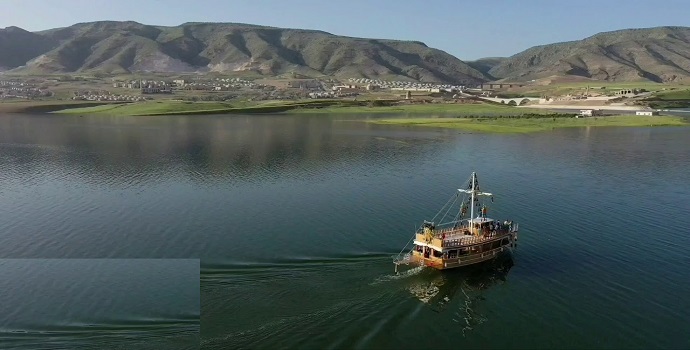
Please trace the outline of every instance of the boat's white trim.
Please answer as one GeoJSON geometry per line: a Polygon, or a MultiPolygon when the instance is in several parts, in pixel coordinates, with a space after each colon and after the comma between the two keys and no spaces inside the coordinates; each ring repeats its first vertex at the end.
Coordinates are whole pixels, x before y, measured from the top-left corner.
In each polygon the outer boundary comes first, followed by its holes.
{"type": "Polygon", "coordinates": [[[440,252],[443,252],[443,249],[426,243],[415,240],[414,239],[414,244],[419,246],[428,247],[440,252]]]}

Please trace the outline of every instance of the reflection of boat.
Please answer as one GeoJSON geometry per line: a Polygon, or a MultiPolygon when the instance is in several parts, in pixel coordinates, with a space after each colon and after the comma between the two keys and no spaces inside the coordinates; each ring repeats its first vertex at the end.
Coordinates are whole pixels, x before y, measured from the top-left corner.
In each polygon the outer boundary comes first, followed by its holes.
{"type": "Polygon", "coordinates": [[[475,299],[483,299],[481,292],[495,285],[505,283],[508,272],[513,267],[513,261],[511,255],[503,255],[484,264],[478,264],[462,269],[456,269],[442,274],[432,270],[425,274],[417,274],[408,289],[417,299],[428,305],[435,311],[442,311],[455,296],[465,299],[465,305],[472,304],[475,299]]]}
{"type": "Polygon", "coordinates": [[[486,216],[489,207],[479,198],[484,197],[490,197],[493,203],[493,194],[486,192],[481,192],[476,173],[472,173],[465,189],[459,189],[430,222],[425,220],[412,239],[414,247],[407,253],[403,254],[407,245],[394,261],[397,273],[399,266],[416,266],[420,265],[429,266],[440,270],[475,264],[492,259],[504,252],[516,247],[518,225],[510,221],[500,221],[492,219],[486,216]],[[433,220],[442,213],[440,224],[436,225],[433,220]],[[455,217],[444,222],[449,213],[454,213],[455,217]],[[459,208],[454,211],[454,207],[459,203],[459,208]],[[462,193],[464,198],[458,201],[462,193]],[[469,217],[464,218],[468,213],[469,206],[469,217]],[[479,214],[475,217],[475,210],[479,214]]]}

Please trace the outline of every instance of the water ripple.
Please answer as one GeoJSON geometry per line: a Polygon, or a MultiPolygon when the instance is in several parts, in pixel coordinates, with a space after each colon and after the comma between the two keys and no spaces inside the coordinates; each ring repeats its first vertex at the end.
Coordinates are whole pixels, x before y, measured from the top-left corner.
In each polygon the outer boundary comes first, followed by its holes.
{"type": "Polygon", "coordinates": [[[116,349],[133,348],[158,348],[162,349],[171,346],[178,348],[194,348],[198,346],[199,336],[199,315],[182,315],[177,318],[143,318],[120,320],[113,320],[106,323],[76,323],[45,325],[28,325],[22,328],[6,329],[0,329],[0,341],[3,345],[3,349],[98,349],[109,348],[116,349]]]}

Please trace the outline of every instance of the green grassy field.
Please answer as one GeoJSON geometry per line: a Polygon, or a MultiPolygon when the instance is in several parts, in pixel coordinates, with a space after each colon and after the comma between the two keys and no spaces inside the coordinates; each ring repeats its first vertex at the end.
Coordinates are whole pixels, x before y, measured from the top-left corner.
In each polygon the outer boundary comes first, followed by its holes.
{"type": "Polygon", "coordinates": [[[466,131],[486,133],[525,133],[551,130],[556,128],[573,127],[625,126],[632,127],[655,126],[688,126],[687,121],[681,117],[663,116],[613,116],[611,117],[577,118],[452,118],[411,118],[389,119],[370,120],[371,123],[417,127],[434,127],[460,129],[466,131]]]}
{"type": "Polygon", "coordinates": [[[138,116],[176,115],[213,114],[248,113],[278,113],[296,109],[303,110],[340,105],[350,105],[360,102],[352,101],[329,100],[291,101],[273,101],[262,103],[249,104],[242,102],[233,103],[217,102],[196,102],[164,100],[160,101],[151,101],[82,108],[74,108],[61,110],[54,113],[73,114],[115,115],[138,116]]]}
{"type": "Polygon", "coordinates": [[[686,108],[690,107],[690,89],[685,88],[683,89],[679,88],[677,89],[661,91],[654,94],[650,97],[644,100],[650,107],[658,109],[677,108],[686,108]]]}
{"type": "Polygon", "coordinates": [[[676,89],[678,90],[663,91],[655,94],[654,98],[660,100],[690,100],[690,89],[676,89]]]}
{"type": "Polygon", "coordinates": [[[97,114],[120,115],[150,115],[173,114],[183,110],[191,113],[200,111],[219,110],[225,110],[233,108],[231,104],[212,102],[190,102],[168,101],[152,101],[150,102],[128,103],[69,109],[62,110],[54,113],[73,114],[97,114]]]}
{"type": "Polygon", "coordinates": [[[153,115],[249,113],[277,113],[302,114],[378,114],[382,113],[395,114],[419,114],[453,116],[522,115],[531,113],[540,114],[547,114],[551,112],[544,110],[521,108],[492,104],[435,104],[369,107],[367,101],[340,100],[273,101],[251,104],[244,103],[204,102],[190,102],[167,100],[163,101],[155,101],[115,104],[82,108],[73,108],[61,110],[55,113],[81,114],[128,115],[132,116],[153,115]]]}
{"type": "Polygon", "coordinates": [[[0,113],[45,113],[68,109],[84,108],[96,106],[103,106],[112,105],[112,102],[84,101],[73,101],[69,100],[63,101],[54,100],[36,101],[16,100],[18,101],[6,101],[0,102],[0,113]]]}
{"type": "Polygon", "coordinates": [[[552,96],[568,94],[579,94],[585,92],[589,85],[589,92],[607,95],[615,91],[623,89],[644,89],[648,91],[657,91],[663,93],[671,89],[687,89],[687,85],[675,84],[666,84],[650,82],[646,81],[642,82],[608,82],[602,81],[600,82],[595,81],[591,82],[562,83],[551,85],[529,85],[522,88],[518,88],[508,93],[522,94],[527,96],[542,95],[547,95],[552,96]]]}
{"type": "Polygon", "coordinates": [[[485,115],[520,115],[532,113],[539,114],[547,114],[552,112],[540,109],[520,108],[495,104],[421,104],[417,105],[389,106],[368,107],[370,106],[330,107],[315,109],[299,109],[291,110],[285,113],[304,113],[323,114],[327,113],[332,114],[433,114],[450,116],[485,115]]]}

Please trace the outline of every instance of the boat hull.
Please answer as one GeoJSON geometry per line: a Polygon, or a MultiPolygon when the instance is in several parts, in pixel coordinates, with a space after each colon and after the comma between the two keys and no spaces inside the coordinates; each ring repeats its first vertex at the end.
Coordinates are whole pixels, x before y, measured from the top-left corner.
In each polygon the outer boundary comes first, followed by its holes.
{"type": "Polygon", "coordinates": [[[463,256],[447,259],[432,257],[427,258],[421,253],[414,250],[409,258],[409,265],[418,266],[422,265],[440,270],[450,269],[477,264],[493,259],[502,254],[507,253],[511,253],[516,244],[512,238],[509,244],[506,244],[491,250],[463,255],[463,256]]]}

